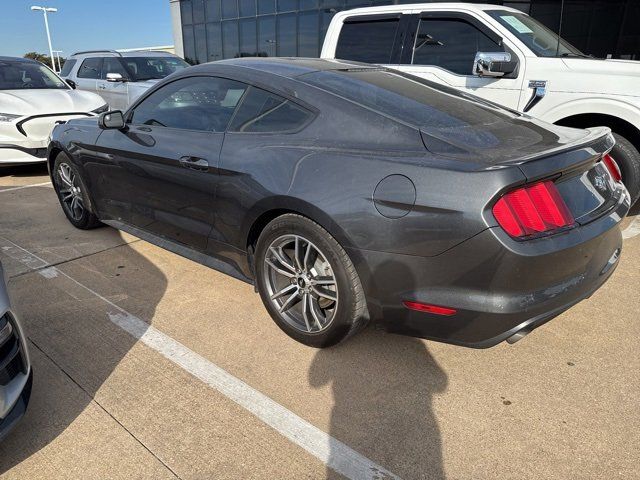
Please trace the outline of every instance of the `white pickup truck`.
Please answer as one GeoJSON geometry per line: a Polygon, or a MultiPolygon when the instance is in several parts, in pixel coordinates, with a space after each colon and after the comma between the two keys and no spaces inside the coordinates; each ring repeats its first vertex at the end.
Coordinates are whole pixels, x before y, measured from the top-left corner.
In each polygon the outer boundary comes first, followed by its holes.
{"type": "Polygon", "coordinates": [[[640,62],[596,59],[584,54],[528,15],[508,7],[462,3],[430,3],[426,4],[395,5],[356,9],[337,13],[333,18],[326,35],[321,58],[350,60],[384,65],[425,79],[456,88],[557,125],[584,128],[607,125],[614,133],[617,142],[612,153],[634,203],[640,195],[640,62]]]}

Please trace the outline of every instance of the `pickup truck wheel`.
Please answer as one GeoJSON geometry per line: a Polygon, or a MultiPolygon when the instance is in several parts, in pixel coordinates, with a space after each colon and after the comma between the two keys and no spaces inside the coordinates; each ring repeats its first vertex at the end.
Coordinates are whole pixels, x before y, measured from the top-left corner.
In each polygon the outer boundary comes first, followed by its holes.
{"type": "Polygon", "coordinates": [[[640,196],[640,154],[633,144],[621,135],[614,133],[616,144],[612,150],[611,155],[618,165],[620,169],[622,177],[622,181],[630,193],[632,206],[637,201],[640,196]]]}

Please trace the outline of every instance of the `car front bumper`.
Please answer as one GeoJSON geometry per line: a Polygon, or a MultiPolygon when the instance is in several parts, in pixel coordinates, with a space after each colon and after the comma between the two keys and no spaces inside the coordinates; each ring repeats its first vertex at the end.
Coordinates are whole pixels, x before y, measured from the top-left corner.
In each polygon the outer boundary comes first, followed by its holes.
{"type": "Polygon", "coordinates": [[[57,123],[65,122],[71,119],[93,116],[89,113],[73,112],[71,113],[61,113],[26,116],[10,122],[0,122],[0,166],[7,166],[42,162],[46,162],[47,156],[47,150],[50,134],[57,123]]]}
{"type": "Polygon", "coordinates": [[[373,319],[392,332],[477,348],[487,348],[537,327],[589,296],[604,284],[616,268],[622,247],[622,237],[618,224],[630,208],[626,192],[615,208],[606,215],[590,223],[557,235],[528,241],[515,241],[498,227],[490,228],[440,255],[431,258],[363,250],[346,249],[356,264],[364,285],[370,313],[373,319]],[[455,315],[445,316],[412,310],[403,305],[403,301],[413,301],[456,309],[455,315]]]}

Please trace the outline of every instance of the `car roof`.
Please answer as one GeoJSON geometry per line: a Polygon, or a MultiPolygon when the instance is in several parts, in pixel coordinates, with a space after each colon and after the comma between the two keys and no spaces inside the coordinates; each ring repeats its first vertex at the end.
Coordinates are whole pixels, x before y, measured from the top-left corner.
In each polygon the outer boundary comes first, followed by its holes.
{"type": "Polygon", "coordinates": [[[339,16],[347,16],[361,14],[383,13],[394,12],[401,12],[417,10],[474,10],[478,11],[493,10],[503,10],[523,13],[522,11],[510,7],[494,4],[482,4],[454,2],[433,2],[429,3],[418,3],[395,5],[390,5],[370,7],[365,7],[337,12],[339,16]]]}
{"type": "Polygon", "coordinates": [[[7,62],[31,63],[40,63],[35,60],[27,58],[20,57],[0,56],[0,61],[7,62]]]}
{"type": "Polygon", "coordinates": [[[320,71],[341,70],[378,70],[382,67],[365,63],[341,60],[297,57],[243,57],[202,64],[190,68],[190,72],[213,73],[218,66],[232,66],[259,71],[289,78],[292,78],[309,73],[320,71]]]}
{"type": "Polygon", "coordinates": [[[145,50],[140,50],[124,51],[122,52],[114,50],[92,50],[88,51],[80,51],[73,54],[68,58],[89,57],[158,57],[160,56],[173,57],[177,56],[167,51],[145,50]]]}

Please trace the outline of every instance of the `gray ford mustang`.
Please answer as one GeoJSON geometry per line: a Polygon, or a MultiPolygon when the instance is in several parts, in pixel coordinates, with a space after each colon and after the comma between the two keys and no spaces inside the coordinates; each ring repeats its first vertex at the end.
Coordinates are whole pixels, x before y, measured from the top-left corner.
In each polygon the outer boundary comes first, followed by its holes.
{"type": "Polygon", "coordinates": [[[593,293],[614,272],[622,245],[619,224],[629,209],[629,196],[619,179],[616,162],[609,154],[614,142],[608,129],[576,130],[549,125],[478,99],[393,70],[362,64],[314,59],[236,59],[191,67],[167,78],[134,103],[127,112],[109,111],[97,119],[77,119],[55,127],[49,149],[50,173],[64,213],[75,227],[86,229],[105,223],[254,284],[267,309],[281,330],[309,346],[326,347],[347,338],[372,320],[395,332],[473,347],[488,347],[504,340],[515,340],[593,293]]]}

